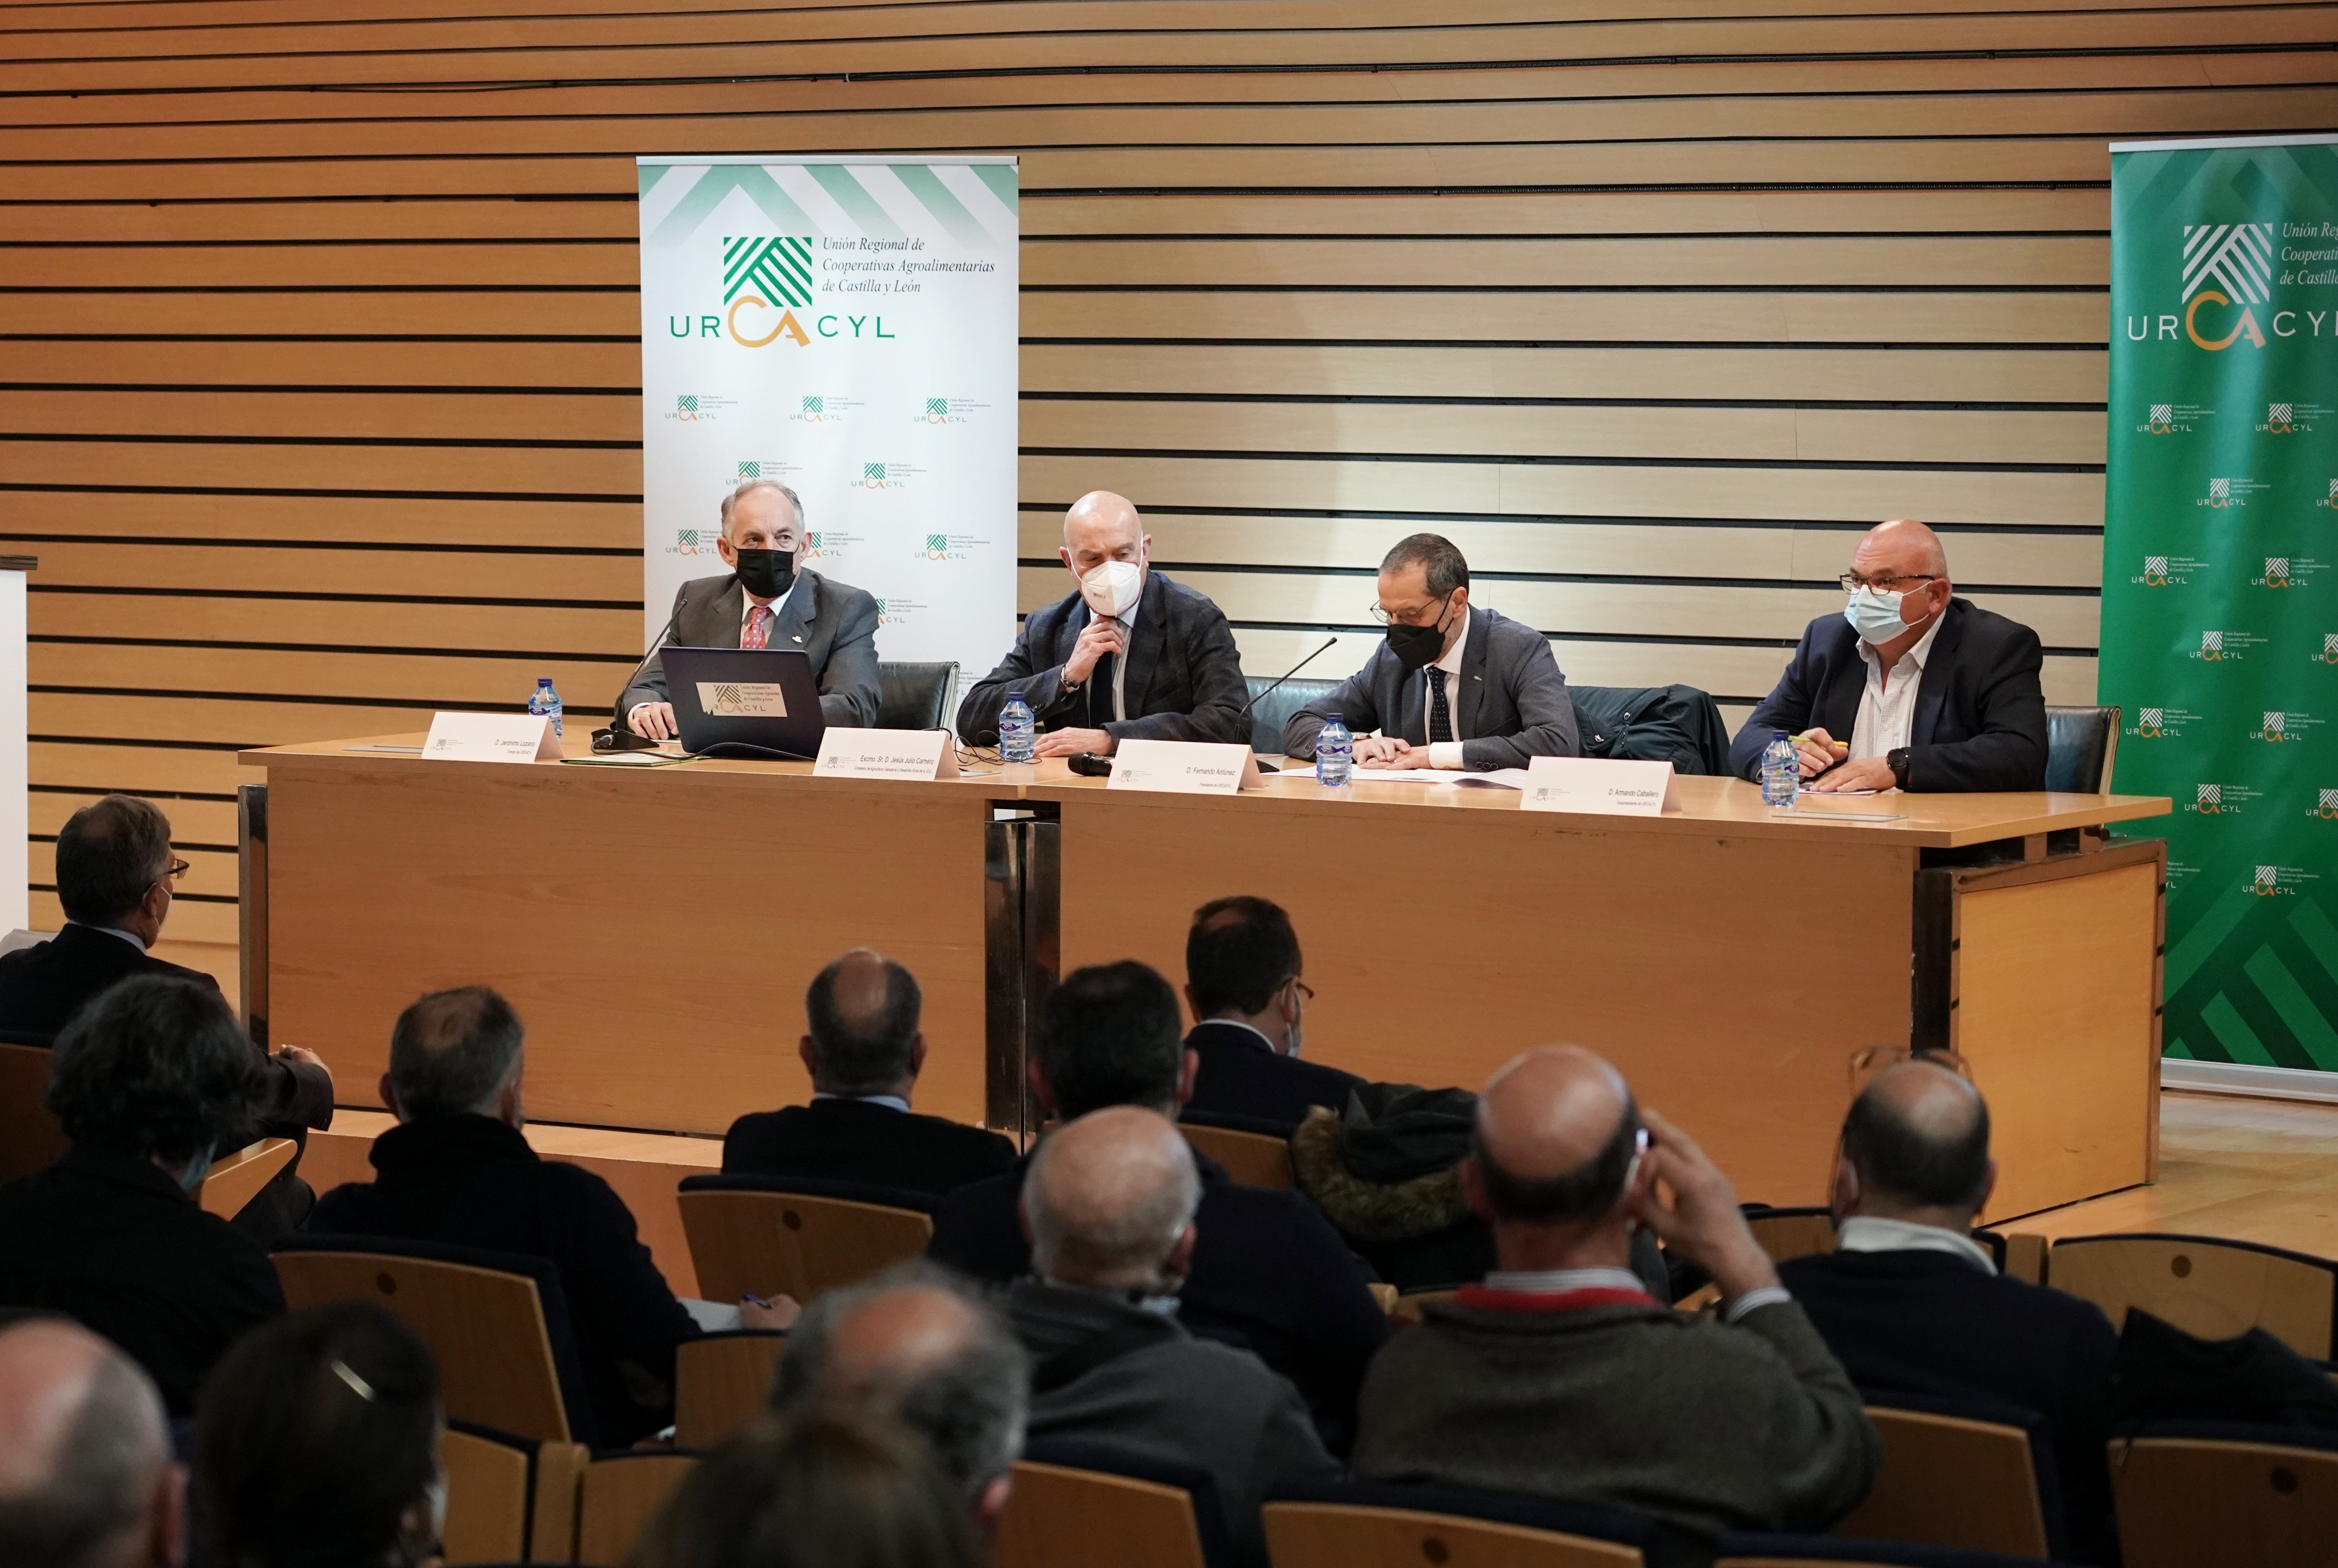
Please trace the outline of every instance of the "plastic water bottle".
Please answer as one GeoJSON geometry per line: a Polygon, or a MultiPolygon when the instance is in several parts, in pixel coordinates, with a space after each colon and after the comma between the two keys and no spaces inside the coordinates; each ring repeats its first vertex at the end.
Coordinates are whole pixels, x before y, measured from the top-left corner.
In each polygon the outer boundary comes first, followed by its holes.
{"type": "Polygon", "coordinates": [[[538,677],[535,690],[528,700],[527,711],[532,716],[551,718],[555,737],[563,736],[563,702],[550,677],[538,677]]]}
{"type": "Polygon", "coordinates": [[[1031,763],[1035,759],[1035,716],[1020,690],[1011,691],[999,720],[1000,750],[1002,760],[1007,763],[1031,763]]]}
{"type": "Polygon", "coordinates": [[[1315,740],[1316,775],[1320,784],[1332,787],[1346,786],[1351,782],[1352,765],[1352,738],[1340,713],[1329,714],[1315,740]]]}
{"type": "Polygon", "coordinates": [[[1761,773],[1763,799],[1766,806],[1773,808],[1792,808],[1795,803],[1799,789],[1800,777],[1799,756],[1786,730],[1773,731],[1773,737],[1763,753],[1761,773]]]}

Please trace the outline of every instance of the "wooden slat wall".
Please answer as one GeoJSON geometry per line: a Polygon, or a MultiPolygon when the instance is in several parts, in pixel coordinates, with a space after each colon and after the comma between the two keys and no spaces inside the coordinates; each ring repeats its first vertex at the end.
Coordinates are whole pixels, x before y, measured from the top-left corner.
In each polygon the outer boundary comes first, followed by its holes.
{"type": "Polygon", "coordinates": [[[1330,630],[1346,643],[1311,672],[1338,673],[1361,657],[1373,565],[1400,534],[1435,527],[1469,552],[1482,601],[1542,627],[1578,682],[1697,682],[1736,716],[1765,689],[1866,522],[1904,512],[1942,524],[1966,590],[2041,630],[2050,697],[2086,701],[2094,689],[2104,401],[2108,138],[2327,129],[2338,117],[2338,6],[2152,0],[2062,0],[2024,12],[1971,0],[1896,13],[1865,0],[871,0],[857,5],[697,0],[103,0],[0,6],[0,547],[40,554],[32,612],[34,880],[64,816],[108,788],[164,797],[195,867],[173,936],[232,941],[235,747],[418,725],[435,706],[517,703],[537,673],[554,674],[580,722],[603,713],[640,632],[634,152],[1011,152],[1024,155],[1022,595],[1026,608],[1062,591],[1051,555],[1061,506],[1099,485],[1130,493],[1151,516],[1158,560],[1226,605],[1253,671],[1275,671],[1330,630]]]}

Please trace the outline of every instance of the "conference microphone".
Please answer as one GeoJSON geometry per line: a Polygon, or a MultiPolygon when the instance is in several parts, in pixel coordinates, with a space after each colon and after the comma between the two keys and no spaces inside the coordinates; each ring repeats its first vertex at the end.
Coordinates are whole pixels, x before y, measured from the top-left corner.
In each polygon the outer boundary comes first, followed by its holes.
{"type": "MultiPolygon", "coordinates": [[[[1260,700],[1295,675],[1310,662],[1337,643],[1336,634],[1308,654],[1290,670],[1250,698],[1238,715],[1246,718],[1252,708],[1260,700]]],[[[1074,774],[1085,777],[1109,777],[1112,768],[1111,759],[1103,755],[1085,752],[1072,755],[1066,759],[1067,766],[1074,774]]],[[[1261,771],[1280,771],[1271,764],[1260,763],[1261,771]]]]}
{"type": "MultiPolygon", "coordinates": [[[[592,732],[592,750],[597,752],[609,752],[654,750],[661,743],[635,734],[625,725],[625,714],[614,712],[611,726],[592,732]]],[[[678,595],[675,606],[668,621],[651,642],[648,649],[621,683],[616,701],[622,701],[624,695],[652,657],[660,651],[675,630],[683,606],[682,595],[678,595]]],[[[732,582],[739,580],[735,569],[730,575],[732,582]]]]}

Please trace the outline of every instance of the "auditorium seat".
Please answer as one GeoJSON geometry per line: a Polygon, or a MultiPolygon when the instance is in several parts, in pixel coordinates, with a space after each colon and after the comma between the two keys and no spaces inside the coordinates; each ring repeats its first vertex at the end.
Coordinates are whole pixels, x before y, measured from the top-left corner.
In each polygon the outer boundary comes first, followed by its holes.
{"type": "Polygon", "coordinates": [[[743,1329],[707,1334],[678,1346],[674,1390],[675,1441],[685,1447],[711,1449],[766,1410],[773,1375],[786,1347],[785,1332],[767,1329],[743,1329]]]}
{"type": "Polygon", "coordinates": [[[2246,1564],[2251,1568],[2323,1568],[2338,1539],[2338,1435],[2290,1426],[2268,1427],[2215,1422],[2150,1422],[2111,1440],[2109,1453],[2119,1533],[2126,1568],[2193,1568],[2208,1563],[2246,1564]]]}
{"type": "Polygon", "coordinates": [[[205,1211],[225,1220],[232,1220],[262,1188],[296,1158],[300,1147],[290,1138],[262,1138],[215,1161],[205,1174],[198,1191],[198,1201],[205,1211]]]}
{"type": "Polygon", "coordinates": [[[1996,1553],[1912,1544],[1817,1536],[1748,1533],[1725,1535],[1722,1538],[1713,1568],[2018,1568],[2036,1560],[1996,1553]]]}
{"type": "Polygon", "coordinates": [[[1192,1146],[1224,1168],[1231,1179],[1241,1185],[1287,1190],[1294,1185],[1286,1137],[1276,1134],[1273,1124],[1245,1117],[1184,1111],[1180,1113],[1178,1128],[1192,1146]]]}
{"type": "Polygon", "coordinates": [[[948,729],[953,721],[959,666],[955,662],[879,662],[880,699],[876,728],[890,730],[948,729]]]}
{"type": "Polygon", "coordinates": [[[0,1041],[0,1185],[46,1168],[65,1152],[71,1143],[45,1104],[52,1059],[48,1047],[15,1041],[0,1041]]]}
{"type": "Polygon", "coordinates": [[[1867,1540],[1897,1541],[1999,1553],[2038,1560],[2060,1554],[2062,1509],[2049,1436],[2042,1416],[2017,1406],[1990,1401],[1898,1394],[1883,1398],[1871,1392],[1866,1411],[1882,1438],[1882,1466],[1866,1500],[1835,1525],[1836,1534],[1867,1540]]]}
{"type": "Polygon", "coordinates": [[[672,1493],[698,1464],[699,1455],[683,1450],[638,1449],[596,1455],[579,1478],[575,1562],[595,1568],[622,1568],[642,1534],[672,1493]]]}
{"type": "Polygon", "coordinates": [[[930,1195],[843,1182],[739,1175],[703,1175],[683,1181],[677,1199],[702,1297],[732,1303],[748,1293],[767,1298],[783,1293],[806,1303],[830,1289],[856,1282],[894,1263],[921,1256],[932,1233],[932,1214],[938,1201],[930,1195]]]}
{"type": "Polygon", "coordinates": [[[1233,1540],[1214,1479],[1202,1468],[1091,1440],[1046,1437],[1031,1439],[1014,1468],[1012,1489],[992,1544],[994,1568],[1091,1568],[1105,1563],[1115,1568],[1235,1568],[1233,1540]]]}
{"type": "Polygon", "coordinates": [[[1779,1207],[1746,1205],[1744,1217],[1751,1232],[1774,1263],[1816,1253],[1832,1253],[1835,1249],[1835,1236],[1831,1210],[1823,1206],[1779,1207]]]}
{"type": "Polygon", "coordinates": [[[2310,1255],[2253,1243],[2166,1233],[2067,1237],[2053,1243],[2046,1274],[2052,1287],[2097,1303],[2116,1327],[2124,1323],[2128,1307],[2138,1308],[2196,1337],[2212,1339],[2232,1338],[2254,1327],[2264,1328],[2311,1360],[2328,1360],[2333,1342],[2333,1311],[2338,1311],[2338,1263],[2310,1255]]]}
{"type": "Polygon", "coordinates": [[[2091,793],[2107,792],[2113,777],[2122,708],[2117,706],[2048,706],[2048,740],[2045,789],[2051,791],[2091,793]]]}
{"type": "Polygon", "coordinates": [[[1283,756],[1282,736],[1286,722],[1298,710],[1332,692],[1341,682],[1331,679],[1302,679],[1294,677],[1274,686],[1274,677],[1250,676],[1246,681],[1251,707],[1251,746],[1254,752],[1272,757],[1283,756]]]}
{"type": "Polygon", "coordinates": [[[389,1309],[425,1342],[437,1364],[447,1416],[539,1442],[593,1441],[592,1408],[575,1349],[567,1303],[555,1268],[542,1259],[469,1248],[377,1237],[297,1234],[277,1242],[272,1258],[290,1309],[296,1311],[332,1300],[371,1300],[389,1309]]]}
{"type": "Polygon", "coordinates": [[[489,1428],[451,1421],[442,1439],[440,1456],[447,1485],[446,1521],[442,1530],[442,1562],[448,1567],[519,1561],[562,1562],[573,1557],[577,1487],[589,1454],[581,1444],[528,1441],[489,1428]]]}
{"type": "Polygon", "coordinates": [[[1340,1480],[1286,1483],[1272,1489],[1263,1511],[1272,1568],[1341,1568],[1425,1563],[1443,1568],[1635,1568],[1658,1556],[1661,1527],[1650,1519],[1614,1508],[1449,1486],[1340,1480]]]}

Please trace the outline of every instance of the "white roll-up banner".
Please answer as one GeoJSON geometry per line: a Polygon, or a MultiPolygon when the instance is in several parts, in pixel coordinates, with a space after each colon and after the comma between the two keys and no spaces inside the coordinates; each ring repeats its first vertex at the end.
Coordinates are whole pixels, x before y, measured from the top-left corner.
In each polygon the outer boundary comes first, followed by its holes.
{"type": "Polygon", "coordinates": [[[1017,169],[1014,158],[644,158],[638,159],[643,409],[644,646],[664,623],[681,583],[725,572],[717,552],[720,501],[744,478],[774,478],[801,496],[810,546],[803,564],[825,577],[869,591],[881,605],[877,651],[884,661],[958,661],[966,680],[987,672],[1015,636],[1017,406],[1017,169]]]}

